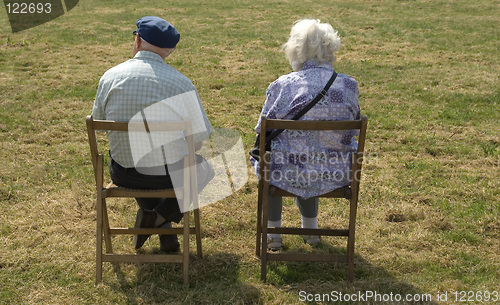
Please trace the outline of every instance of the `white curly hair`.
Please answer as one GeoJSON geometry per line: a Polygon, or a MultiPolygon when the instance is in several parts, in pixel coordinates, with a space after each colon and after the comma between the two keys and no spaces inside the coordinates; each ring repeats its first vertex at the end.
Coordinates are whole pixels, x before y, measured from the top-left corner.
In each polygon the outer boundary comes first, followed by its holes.
{"type": "Polygon", "coordinates": [[[337,57],[333,54],[338,51],[341,45],[337,30],[336,32],[331,25],[327,23],[321,23],[320,20],[314,19],[303,19],[303,20],[296,21],[291,30],[290,37],[286,44],[283,46],[286,56],[290,63],[294,71],[298,71],[302,69],[304,63],[309,60],[314,60],[319,63],[323,63],[328,62],[333,64],[337,57]]]}

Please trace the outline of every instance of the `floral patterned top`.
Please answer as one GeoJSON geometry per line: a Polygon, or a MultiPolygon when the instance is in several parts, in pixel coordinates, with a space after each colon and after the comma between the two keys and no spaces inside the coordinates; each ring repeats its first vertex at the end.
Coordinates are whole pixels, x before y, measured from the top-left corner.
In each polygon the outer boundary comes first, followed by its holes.
{"type": "MultiPolygon", "coordinates": [[[[336,131],[314,131],[286,130],[272,141],[271,148],[272,152],[269,178],[271,184],[303,198],[318,196],[349,184],[349,179],[352,153],[357,150],[357,144],[354,137],[358,135],[356,130],[336,131]]],[[[267,97],[261,113],[269,119],[290,119],[314,99],[317,94],[322,90],[334,72],[333,67],[328,63],[318,64],[314,61],[307,61],[301,71],[289,73],[280,77],[269,85],[266,93],[267,97]]],[[[299,120],[353,120],[360,119],[360,110],[358,102],[358,86],[356,80],[344,74],[339,74],[326,95],[299,120]]],[[[250,160],[258,175],[258,162],[251,157],[250,160]]],[[[254,130],[260,135],[260,119],[254,130]]]]}

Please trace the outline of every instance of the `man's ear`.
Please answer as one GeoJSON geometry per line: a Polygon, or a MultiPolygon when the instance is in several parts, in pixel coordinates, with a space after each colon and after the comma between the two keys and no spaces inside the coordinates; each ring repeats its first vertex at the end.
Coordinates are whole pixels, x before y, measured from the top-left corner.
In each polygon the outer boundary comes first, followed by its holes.
{"type": "Polygon", "coordinates": [[[141,48],[142,42],[139,36],[140,35],[135,35],[134,44],[133,43],[132,57],[136,57],[135,56],[141,48]]]}
{"type": "Polygon", "coordinates": [[[137,35],[139,34],[135,35],[135,44],[137,49],[139,49],[141,45],[141,40],[139,35],[137,35]]]}

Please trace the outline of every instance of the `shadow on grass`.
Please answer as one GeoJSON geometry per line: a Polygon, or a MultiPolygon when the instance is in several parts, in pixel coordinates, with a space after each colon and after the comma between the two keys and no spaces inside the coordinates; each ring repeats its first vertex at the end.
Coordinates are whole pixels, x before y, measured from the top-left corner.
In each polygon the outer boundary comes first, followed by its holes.
{"type": "MultiPolygon", "coordinates": [[[[270,297],[277,303],[310,304],[438,304],[437,295],[432,295],[419,289],[413,285],[395,277],[384,269],[373,265],[358,255],[355,256],[355,280],[351,283],[347,282],[347,264],[340,263],[269,262],[267,282],[260,284],[260,261],[256,260],[250,264],[242,262],[240,255],[229,253],[206,254],[202,259],[191,256],[189,285],[183,285],[182,264],[113,264],[114,273],[117,279],[108,286],[121,296],[120,304],[246,304],[263,304],[268,302],[270,297]]],[[[324,243],[315,252],[343,253],[344,248],[324,243]]],[[[305,251],[309,249],[299,247],[298,251],[305,251]]]]}
{"type": "Polygon", "coordinates": [[[227,253],[219,253],[212,255],[204,255],[202,260],[191,254],[191,262],[189,270],[189,285],[183,285],[183,275],[182,264],[139,264],[135,265],[129,264],[126,268],[125,264],[114,264],[113,268],[117,278],[117,283],[110,285],[112,289],[127,298],[126,304],[216,304],[220,303],[243,304],[261,304],[260,293],[256,288],[241,282],[240,275],[240,259],[238,255],[227,253]],[[135,277],[130,277],[128,269],[131,265],[136,267],[135,277]]]}
{"type": "MultiPolygon", "coordinates": [[[[269,262],[267,269],[267,279],[266,283],[297,297],[297,301],[312,304],[391,304],[438,304],[437,296],[420,290],[411,284],[396,278],[384,269],[371,264],[358,255],[355,255],[355,280],[351,283],[347,281],[347,264],[343,263],[287,262],[269,262]]],[[[345,248],[334,247],[324,243],[318,249],[313,252],[326,252],[338,254],[345,253],[345,248]]],[[[296,252],[305,252],[302,248],[296,252]]]]}

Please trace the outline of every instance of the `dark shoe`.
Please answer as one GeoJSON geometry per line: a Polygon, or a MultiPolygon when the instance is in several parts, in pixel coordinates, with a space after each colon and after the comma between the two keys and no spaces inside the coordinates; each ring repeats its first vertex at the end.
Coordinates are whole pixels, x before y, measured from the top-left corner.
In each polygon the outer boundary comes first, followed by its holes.
{"type": "MultiPolygon", "coordinates": [[[[139,209],[137,213],[136,220],[134,228],[152,228],[154,227],[157,216],[157,215],[156,211],[139,209]]],[[[150,236],[151,235],[134,235],[133,240],[134,245],[135,249],[137,249],[141,248],[146,241],[150,236]]]]}
{"type": "MultiPolygon", "coordinates": [[[[160,251],[166,253],[170,253],[179,251],[180,245],[177,238],[177,235],[160,235],[160,251]]],[[[168,222],[161,226],[163,228],[171,228],[172,226],[170,222],[168,222]]]]}

